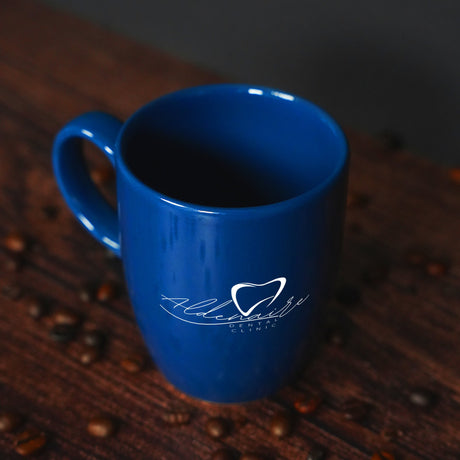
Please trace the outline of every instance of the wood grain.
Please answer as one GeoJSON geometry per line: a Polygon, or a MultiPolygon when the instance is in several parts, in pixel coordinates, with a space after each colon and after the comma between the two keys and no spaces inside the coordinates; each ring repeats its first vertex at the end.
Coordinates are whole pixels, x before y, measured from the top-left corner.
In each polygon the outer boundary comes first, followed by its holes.
{"type": "MultiPolygon", "coordinates": [[[[51,171],[50,150],[54,134],[70,118],[86,110],[103,109],[124,118],[150,99],[182,87],[223,80],[216,76],[29,0],[0,2],[0,237],[17,228],[36,244],[26,252],[24,268],[18,273],[6,271],[5,264],[10,255],[4,246],[0,252],[0,291],[8,285],[20,285],[24,295],[18,300],[1,297],[0,332],[0,411],[17,411],[25,417],[23,428],[34,426],[47,433],[49,441],[41,457],[49,459],[205,459],[223,445],[240,454],[254,450],[269,459],[306,459],[313,445],[324,446],[328,459],[367,460],[380,448],[392,453],[396,459],[451,460],[460,459],[460,248],[458,237],[460,218],[459,186],[448,179],[448,172],[405,151],[386,151],[382,142],[365,135],[348,132],[353,155],[349,190],[368,196],[367,203],[349,207],[340,282],[360,288],[361,302],[347,308],[332,300],[335,321],[347,332],[343,347],[328,342],[298,380],[269,399],[239,406],[210,405],[187,398],[171,388],[151,362],[138,374],[126,374],[118,363],[127,352],[146,353],[125,293],[108,303],[83,303],[78,296],[79,287],[86,282],[113,280],[122,284],[120,263],[107,257],[105,250],[80,228],[60,197],[51,171]],[[60,305],[81,312],[85,319],[82,328],[100,327],[110,337],[103,358],[87,367],[78,362],[82,345],[79,339],[64,346],[50,341],[51,315],[35,321],[26,314],[26,296],[36,293],[50,300],[52,310],[60,305]],[[322,393],[324,401],[312,415],[296,414],[293,433],[280,441],[270,433],[269,419],[280,408],[294,412],[294,402],[301,396],[322,393]],[[111,439],[93,439],[85,430],[90,417],[106,412],[119,420],[118,433],[111,439]],[[428,260],[445,260],[450,268],[444,277],[428,276],[424,265],[412,266],[405,255],[413,248],[423,252],[428,260]],[[220,415],[231,421],[231,432],[221,440],[210,439],[204,428],[209,415],[220,415]],[[352,397],[370,404],[369,416],[361,421],[345,420],[341,405],[352,397]],[[417,386],[430,390],[437,397],[428,408],[413,406],[408,397],[417,386]],[[164,412],[184,409],[191,412],[190,424],[170,427],[163,419],[164,412]],[[386,279],[369,283],[369,272],[376,265],[389,267],[386,279]],[[55,206],[59,214],[50,221],[42,207],[55,206]],[[384,430],[400,430],[400,435],[389,441],[383,435],[384,430]]],[[[0,458],[19,458],[13,448],[18,432],[0,434],[0,458]]]]}

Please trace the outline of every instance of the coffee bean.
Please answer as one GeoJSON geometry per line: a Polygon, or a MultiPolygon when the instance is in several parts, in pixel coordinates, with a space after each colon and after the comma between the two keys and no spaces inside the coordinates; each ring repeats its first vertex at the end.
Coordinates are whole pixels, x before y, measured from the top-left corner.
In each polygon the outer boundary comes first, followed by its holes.
{"type": "Polygon", "coordinates": [[[23,420],[21,416],[14,412],[2,412],[0,415],[0,432],[11,432],[17,429],[21,424],[23,420]]]}
{"type": "Polygon", "coordinates": [[[286,437],[292,430],[293,424],[293,420],[292,415],[285,411],[281,411],[276,414],[271,418],[270,423],[270,430],[273,435],[279,438],[286,437]]]}
{"type": "Polygon", "coordinates": [[[212,460],[234,460],[235,456],[233,452],[229,449],[225,448],[222,448],[217,450],[212,454],[211,459],[212,460]]]}
{"type": "Polygon", "coordinates": [[[12,284],[6,284],[1,287],[1,294],[5,297],[9,299],[14,301],[19,299],[23,295],[23,291],[22,290],[18,285],[12,284]]]}
{"type": "Polygon", "coordinates": [[[95,347],[89,347],[82,351],[80,355],[80,362],[85,365],[89,365],[96,361],[100,359],[101,353],[100,349],[99,349],[95,347]]]}
{"type": "Polygon", "coordinates": [[[434,393],[429,390],[425,388],[416,388],[410,393],[409,398],[410,402],[415,405],[421,407],[427,407],[433,404],[435,398],[434,393]]]}
{"type": "Polygon", "coordinates": [[[23,432],[17,437],[15,451],[20,455],[24,456],[28,456],[36,454],[40,452],[45,446],[47,442],[47,438],[44,433],[34,428],[32,428],[23,432]]]}
{"type": "Polygon", "coordinates": [[[349,191],[347,195],[347,207],[352,208],[360,208],[364,207],[369,203],[370,199],[369,195],[363,193],[351,191],[349,191]]]}
{"type": "Polygon", "coordinates": [[[81,321],[81,316],[77,313],[67,308],[59,308],[54,312],[53,317],[54,324],[58,325],[62,325],[77,326],[81,321]]]}
{"type": "Polygon", "coordinates": [[[456,184],[459,185],[460,185],[460,168],[454,168],[450,169],[448,174],[451,181],[456,184]]]}
{"type": "Polygon", "coordinates": [[[356,304],[360,302],[361,298],[361,292],[357,287],[349,285],[342,285],[337,288],[335,292],[335,297],[337,301],[343,305],[347,306],[351,306],[356,304]]]}
{"type": "Polygon", "coordinates": [[[46,205],[41,208],[41,209],[44,216],[49,220],[55,220],[57,217],[59,213],[59,208],[55,206],[51,205],[46,205]]]}
{"type": "Polygon", "coordinates": [[[165,422],[171,425],[182,425],[187,424],[189,423],[191,418],[191,414],[189,411],[183,410],[180,410],[176,411],[168,411],[164,412],[161,416],[164,422],[165,422]]]}
{"type": "Polygon", "coordinates": [[[5,270],[9,271],[10,272],[20,272],[24,265],[24,261],[20,255],[16,254],[9,254],[6,259],[4,265],[5,270]]]}
{"type": "Polygon", "coordinates": [[[110,183],[114,181],[115,176],[114,172],[113,167],[108,165],[104,165],[98,167],[91,170],[90,175],[93,182],[97,185],[105,185],[110,183]]]}
{"type": "Polygon", "coordinates": [[[113,418],[109,416],[104,415],[100,415],[95,417],[90,420],[87,426],[87,430],[89,434],[95,437],[104,438],[110,437],[116,432],[117,424],[113,418]]]}
{"type": "Polygon", "coordinates": [[[341,409],[346,420],[355,421],[360,421],[367,417],[370,408],[368,403],[355,399],[350,399],[343,404],[341,409]]]}
{"type": "Polygon", "coordinates": [[[55,324],[49,332],[49,336],[53,341],[61,343],[65,343],[69,342],[75,338],[76,332],[76,328],[74,325],[64,324],[55,324]]]}
{"type": "Polygon", "coordinates": [[[448,271],[448,267],[446,263],[438,261],[428,261],[425,266],[425,270],[427,274],[433,277],[441,277],[445,275],[448,271]]]}
{"type": "Polygon", "coordinates": [[[93,330],[88,330],[84,331],[82,336],[82,340],[84,344],[90,347],[94,347],[101,348],[105,345],[106,339],[106,337],[104,333],[100,330],[96,329],[91,329],[93,330]]]}
{"type": "Polygon", "coordinates": [[[294,406],[297,411],[302,414],[308,415],[314,413],[322,402],[322,397],[318,395],[308,398],[303,397],[299,399],[294,402],[294,406]]]}
{"type": "Polygon", "coordinates": [[[404,148],[405,143],[402,134],[392,130],[386,129],[381,132],[379,136],[381,142],[384,150],[389,151],[395,151],[404,148]]]}
{"type": "Polygon", "coordinates": [[[395,458],[391,453],[384,451],[381,451],[374,453],[371,458],[371,460],[395,460],[395,458]]]}
{"type": "Polygon", "coordinates": [[[20,233],[16,231],[12,231],[4,238],[3,242],[5,247],[9,250],[16,253],[24,253],[27,248],[28,243],[26,237],[20,233]]]}
{"type": "Polygon", "coordinates": [[[307,457],[307,460],[324,460],[326,457],[326,451],[322,448],[318,446],[314,446],[310,451],[307,457]]]}
{"type": "Polygon", "coordinates": [[[226,435],[228,428],[228,423],[223,418],[219,417],[213,417],[208,419],[206,423],[206,431],[208,435],[214,438],[220,438],[226,435]]]}
{"type": "Polygon", "coordinates": [[[120,361],[120,365],[126,372],[134,374],[140,372],[144,368],[145,364],[145,359],[143,355],[133,353],[126,356],[120,361]]]}
{"type": "Polygon", "coordinates": [[[117,289],[114,283],[110,282],[103,282],[98,288],[96,292],[96,299],[100,302],[107,302],[112,300],[115,299],[117,293],[117,289]]]}
{"type": "Polygon", "coordinates": [[[25,304],[29,316],[37,320],[44,316],[48,313],[48,306],[45,301],[35,296],[31,296],[26,299],[25,304]]]}

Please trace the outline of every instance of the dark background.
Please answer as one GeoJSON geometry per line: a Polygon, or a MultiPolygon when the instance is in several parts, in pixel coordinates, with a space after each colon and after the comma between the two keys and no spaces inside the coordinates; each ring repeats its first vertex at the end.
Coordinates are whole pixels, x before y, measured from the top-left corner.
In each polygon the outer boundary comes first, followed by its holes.
{"type": "Polygon", "coordinates": [[[401,133],[410,149],[443,164],[458,165],[460,161],[460,3],[456,0],[283,0],[235,0],[229,1],[207,0],[42,0],[47,3],[75,13],[137,40],[154,46],[180,58],[218,72],[236,81],[271,86],[303,96],[322,106],[344,125],[373,134],[389,129],[401,133]]]}

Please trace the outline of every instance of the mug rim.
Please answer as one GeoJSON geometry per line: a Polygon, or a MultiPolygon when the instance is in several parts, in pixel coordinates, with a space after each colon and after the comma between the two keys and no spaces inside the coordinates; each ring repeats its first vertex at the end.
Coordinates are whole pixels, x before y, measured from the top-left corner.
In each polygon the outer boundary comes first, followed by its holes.
{"type": "Polygon", "coordinates": [[[245,84],[218,83],[212,84],[195,86],[171,92],[152,100],[135,111],[123,124],[117,136],[115,145],[116,156],[115,161],[117,167],[132,184],[166,204],[193,212],[214,215],[238,215],[257,212],[268,213],[278,212],[298,205],[313,198],[329,187],[347,166],[349,158],[349,147],[347,139],[341,127],[328,113],[315,104],[301,97],[279,90],[265,86],[245,84]],[[290,103],[304,105],[328,126],[336,139],[339,152],[339,156],[335,166],[330,174],[314,186],[301,193],[289,198],[271,203],[244,207],[224,207],[204,205],[173,198],[143,183],[127,165],[122,153],[122,140],[127,129],[145,112],[158,102],[173,99],[180,95],[189,96],[212,92],[210,91],[237,93],[247,93],[272,98],[280,98],[290,103]]]}

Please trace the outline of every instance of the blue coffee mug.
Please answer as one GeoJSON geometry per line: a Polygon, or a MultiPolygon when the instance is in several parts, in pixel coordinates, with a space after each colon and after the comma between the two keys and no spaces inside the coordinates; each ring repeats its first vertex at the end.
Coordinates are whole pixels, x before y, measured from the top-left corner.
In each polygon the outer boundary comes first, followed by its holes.
{"type": "Polygon", "coordinates": [[[129,294],[143,338],[157,366],[171,383],[185,393],[204,400],[227,403],[250,401],[267,396],[291,380],[305,365],[314,352],[327,301],[336,275],[342,238],[348,169],[348,146],[342,130],[323,110],[301,98],[269,88],[234,84],[219,84],[185,89],[162,97],[144,106],[123,123],[110,115],[99,112],[86,113],[69,122],[56,136],[53,149],[53,165],[58,184],[68,205],[87,230],[122,259],[129,294]],[[91,180],[81,152],[81,139],[91,141],[107,155],[116,171],[118,209],[114,210],[104,199],[91,180]]]}

